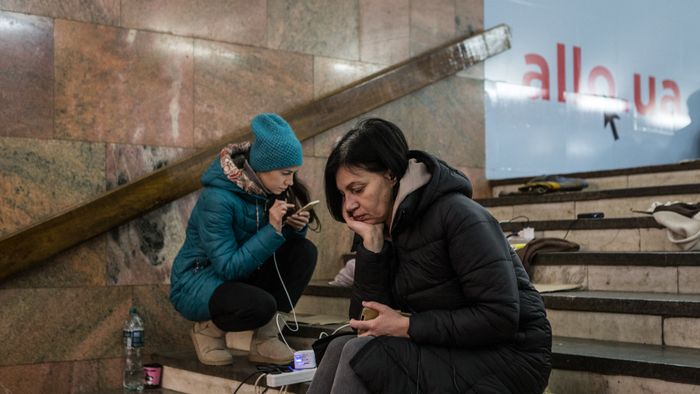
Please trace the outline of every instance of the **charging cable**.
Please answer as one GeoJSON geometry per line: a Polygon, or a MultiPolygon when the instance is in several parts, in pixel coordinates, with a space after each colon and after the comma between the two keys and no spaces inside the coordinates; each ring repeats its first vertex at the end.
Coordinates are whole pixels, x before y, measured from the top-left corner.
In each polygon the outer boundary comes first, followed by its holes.
{"type": "Polygon", "coordinates": [[[261,390],[258,389],[259,386],[258,386],[262,379],[262,378],[266,376],[268,374],[264,373],[266,374],[261,374],[256,380],[254,384],[254,390],[256,394],[260,392],[261,390]]]}
{"type": "MultiPolygon", "coordinates": [[[[265,385],[262,380],[270,374],[273,373],[283,373],[291,371],[279,366],[258,366],[256,371],[252,373],[242,380],[240,382],[232,394],[237,394],[247,381],[251,379],[255,374],[260,374],[252,384],[253,386],[253,394],[259,394],[266,393],[270,388],[265,385]]],[[[284,394],[289,392],[289,385],[283,385],[277,389],[279,394],[284,394]]]]}
{"type": "MultiPolygon", "coordinates": [[[[288,329],[293,332],[299,332],[299,326],[294,306],[285,284],[282,278],[278,265],[276,258],[276,253],[273,253],[273,259],[277,273],[290,306],[291,306],[291,310],[294,321],[295,327],[293,328],[282,318],[284,326],[288,329]]],[[[277,312],[275,319],[276,324],[280,335],[284,343],[293,354],[294,351],[289,345],[282,331],[282,327],[280,324],[281,313],[277,312]]]]}
{"type": "MultiPolygon", "coordinates": [[[[295,333],[299,331],[299,324],[297,319],[296,312],[278,266],[276,258],[276,253],[273,253],[273,260],[277,273],[290,306],[291,306],[291,310],[294,321],[294,328],[287,323],[279,312],[275,315],[275,320],[278,331],[284,343],[293,354],[295,350],[290,347],[283,333],[282,327],[285,327],[295,333]],[[280,325],[280,319],[281,317],[284,325],[280,325]]],[[[339,327],[330,334],[333,335],[342,329],[350,326],[349,323],[339,327]]],[[[323,332],[319,335],[319,339],[329,335],[325,332],[323,332]]]]}
{"type": "Polygon", "coordinates": [[[350,323],[349,323],[339,327],[330,334],[328,334],[325,332],[321,332],[319,335],[319,339],[329,336],[335,335],[336,333],[342,329],[350,326],[350,323]]]}
{"type": "MultiPolygon", "coordinates": [[[[266,372],[265,374],[261,374],[256,380],[254,386],[254,393],[257,394],[261,394],[266,393],[269,388],[270,387],[263,386],[261,381],[264,376],[265,378],[268,374],[266,372]]],[[[288,385],[284,385],[278,389],[278,393],[280,394],[284,394],[288,393],[288,385]]]]}

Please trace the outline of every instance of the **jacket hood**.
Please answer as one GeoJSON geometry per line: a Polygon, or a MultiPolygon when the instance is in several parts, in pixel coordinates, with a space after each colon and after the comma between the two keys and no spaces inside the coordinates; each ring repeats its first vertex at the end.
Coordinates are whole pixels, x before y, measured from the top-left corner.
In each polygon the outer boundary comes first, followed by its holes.
{"type": "Polygon", "coordinates": [[[401,201],[396,201],[396,213],[392,224],[392,228],[398,228],[415,218],[419,217],[425,211],[437,200],[445,195],[453,193],[459,193],[471,198],[473,189],[470,181],[462,172],[450,166],[445,162],[426,152],[411,150],[408,156],[409,160],[414,159],[419,163],[423,164],[430,175],[430,178],[425,185],[409,194],[401,201]]]}
{"type": "Polygon", "coordinates": [[[244,142],[236,144],[230,144],[223,149],[218,157],[212,163],[200,178],[201,184],[206,187],[212,187],[224,189],[229,191],[257,196],[265,198],[266,194],[264,190],[251,178],[256,175],[245,168],[246,157],[250,149],[250,142],[244,142]]]}

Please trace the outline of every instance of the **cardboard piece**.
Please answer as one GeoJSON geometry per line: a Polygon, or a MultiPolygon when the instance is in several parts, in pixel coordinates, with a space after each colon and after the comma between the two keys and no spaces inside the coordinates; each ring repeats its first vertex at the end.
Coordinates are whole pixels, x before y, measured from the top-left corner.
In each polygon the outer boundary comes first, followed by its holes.
{"type": "Polygon", "coordinates": [[[581,284],[551,284],[533,283],[533,285],[539,293],[544,293],[575,290],[581,288],[581,284]]]}

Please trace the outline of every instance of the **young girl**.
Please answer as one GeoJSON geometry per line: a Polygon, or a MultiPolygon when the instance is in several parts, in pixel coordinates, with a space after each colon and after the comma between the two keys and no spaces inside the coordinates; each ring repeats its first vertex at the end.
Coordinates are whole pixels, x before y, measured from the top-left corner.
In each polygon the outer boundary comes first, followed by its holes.
{"type": "Polygon", "coordinates": [[[255,141],[228,145],[200,178],[204,187],[189,219],[185,241],[174,262],[171,274],[171,302],[184,317],[195,322],[191,335],[199,361],[209,365],[226,365],[232,363],[232,357],[225,344],[225,333],[255,329],[248,359],[254,362],[280,364],[290,363],[293,354],[287,346],[278,339],[278,311],[289,312],[297,302],[313,273],[317,256],[316,248],[305,236],[309,223],[319,222],[313,210],[293,212],[310,201],[308,191],[295,175],[303,160],[301,144],[287,122],[278,115],[265,113],[257,116],[250,122],[255,141]]]}

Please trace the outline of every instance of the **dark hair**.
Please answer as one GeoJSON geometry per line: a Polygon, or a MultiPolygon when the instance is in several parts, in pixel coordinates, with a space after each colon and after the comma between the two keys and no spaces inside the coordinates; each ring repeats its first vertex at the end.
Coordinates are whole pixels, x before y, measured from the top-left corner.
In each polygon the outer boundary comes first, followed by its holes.
{"type": "Polygon", "coordinates": [[[324,176],[326,200],[329,211],[335,220],[344,222],[342,212],[343,198],[336,186],[336,173],[342,167],[354,167],[377,173],[382,173],[389,171],[390,176],[400,179],[406,171],[408,164],[408,145],[404,135],[400,128],[391,122],[378,118],[371,118],[361,121],[341,138],[331,153],[326,164],[324,176]]]}
{"type": "MultiPolygon", "coordinates": [[[[295,204],[295,210],[300,208],[307,204],[311,201],[308,187],[301,181],[296,172],[293,175],[293,183],[280,197],[285,199],[287,202],[295,204]]],[[[309,229],[316,232],[320,232],[321,228],[321,223],[314,209],[309,209],[310,216],[309,223],[309,229]],[[312,223],[316,223],[314,227],[311,226],[312,223]]],[[[243,168],[245,160],[249,160],[250,149],[244,154],[233,157],[234,164],[239,168],[243,168]]],[[[294,211],[289,210],[285,217],[294,213],[294,211]]]]}
{"type": "MultiPolygon", "coordinates": [[[[295,210],[298,209],[307,204],[311,201],[309,191],[306,185],[298,178],[297,173],[294,173],[292,186],[287,189],[286,196],[287,201],[296,205],[295,210]]],[[[309,225],[309,229],[316,232],[320,232],[321,224],[317,215],[313,208],[309,210],[310,216],[309,225]],[[312,223],[316,223],[314,227],[310,227],[312,223]]]]}

